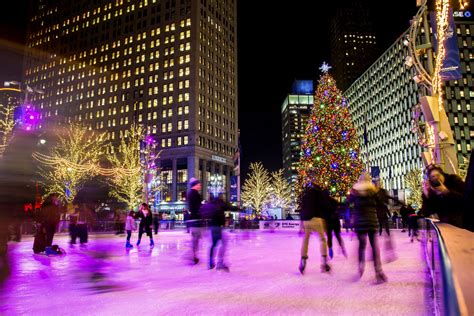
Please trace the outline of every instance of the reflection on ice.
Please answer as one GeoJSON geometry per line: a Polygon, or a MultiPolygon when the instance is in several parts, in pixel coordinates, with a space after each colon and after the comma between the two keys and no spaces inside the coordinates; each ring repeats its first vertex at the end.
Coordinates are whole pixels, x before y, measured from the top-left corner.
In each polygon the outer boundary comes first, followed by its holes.
{"type": "MultiPolygon", "coordinates": [[[[426,284],[424,266],[418,243],[410,243],[407,237],[398,232],[393,233],[398,252],[398,260],[385,264],[384,268],[389,278],[389,283],[379,286],[372,285],[374,276],[369,269],[360,282],[349,282],[356,273],[356,261],[357,240],[351,241],[348,234],[343,235],[350,256],[347,260],[337,250],[331,263],[333,270],[331,275],[319,273],[318,243],[315,239],[310,242],[307,272],[303,277],[297,272],[301,240],[297,233],[265,233],[236,231],[227,233],[229,273],[208,269],[209,234],[204,236],[199,253],[200,264],[191,266],[184,260],[190,249],[190,235],[183,232],[161,232],[155,236],[155,247],[151,247],[146,243],[126,251],[122,237],[103,235],[91,236],[87,248],[75,247],[67,248],[67,255],[60,256],[32,255],[32,237],[26,237],[22,242],[9,244],[13,261],[11,274],[0,296],[0,314],[56,315],[61,314],[89,315],[96,314],[116,315],[145,313],[158,314],[168,313],[179,314],[253,314],[257,313],[302,314],[350,313],[355,314],[426,314],[424,291],[426,284]]],[[[54,237],[60,246],[67,245],[68,235],[54,237]]]]}

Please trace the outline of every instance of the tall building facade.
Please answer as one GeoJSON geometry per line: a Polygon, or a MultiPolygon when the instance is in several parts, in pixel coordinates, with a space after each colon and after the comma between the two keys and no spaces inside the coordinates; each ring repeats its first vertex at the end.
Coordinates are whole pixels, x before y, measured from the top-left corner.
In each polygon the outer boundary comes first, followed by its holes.
{"type": "Polygon", "coordinates": [[[411,130],[412,109],[418,102],[419,95],[417,86],[413,79],[415,71],[406,67],[404,63],[405,58],[408,54],[408,49],[403,43],[404,36],[402,36],[387,49],[363,75],[356,80],[344,94],[348,101],[349,110],[360,138],[361,150],[361,157],[369,167],[380,167],[380,176],[385,188],[399,190],[404,188],[404,175],[412,169],[421,167],[421,149],[418,143],[417,137],[411,130]],[[367,137],[365,143],[364,134],[365,130],[367,137]]]}
{"type": "Polygon", "coordinates": [[[281,107],[282,123],[282,151],[284,174],[288,182],[294,186],[297,179],[297,165],[299,161],[302,141],[314,101],[314,88],[312,80],[296,80],[293,85],[291,93],[287,95],[281,107]]]}
{"type": "Polygon", "coordinates": [[[473,77],[474,63],[474,51],[472,34],[474,34],[474,20],[471,15],[471,11],[455,11],[456,36],[457,37],[460,61],[460,67],[462,75],[462,79],[445,82],[445,89],[444,93],[445,101],[445,107],[452,130],[456,145],[458,160],[461,165],[465,160],[469,161],[471,150],[474,146],[474,103],[474,81],[473,77]]]}
{"type": "MultiPolygon", "coordinates": [[[[405,188],[404,177],[411,169],[422,167],[421,150],[416,135],[411,132],[413,107],[418,104],[420,95],[425,94],[418,87],[413,79],[415,75],[414,70],[405,64],[405,59],[409,54],[408,48],[403,44],[406,32],[374,62],[364,74],[357,79],[344,94],[348,101],[350,111],[359,135],[362,151],[369,165],[379,167],[381,172],[381,178],[386,188],[401,191],[405,188]],[[367,131],[367,141],[366,143],[363,134],[367,131]]],[[[469,18],[456,18],[455,21],[460,60],[462,79],[445,82],[444,88],[445,108],[455,139],[458,157],[458,161],[462,163],[464,158],[469,159],[469,154],[474,142],[474,112],[471,108],[471,103],[474,98],[474,83],[471,69],[474,65],[474,53],[471,34],[474,30],[474,25],[468,13],[469,18]]],[[[400,198],[404,197],[401,192],[400,198]]]]}
{"type": "Polygon", "coordinates": [[[366,0],[361,1],[345,1],[336,12],[331,21],[331,63],[333,67],[333,75],[339,86],[341,91],[345,91],[352,83],[356,79],[373,63],[377,56],[377,42],[375,34],[375,30],[372,23],[369,9],[369,5],[366,0]]]}
{"type": "Polygon", "coordinates": [[[188,178],[199,178],[203,184],[203,195],[206,196],[211,175],[221,175],[225,192],[229,192],[230,178],[233,174],[233,156],[237,146],[237,75],[236,0],[97,0],[60,1],[56,0],[38,0],[33,4],[27,39],[28,50],[24,68],[26,84],[42,88],[46,93],[33,100],[42,115],[42,129],[51,124],[80,122],[92,129],[106,132],[112,146],[106,150],[111,154],[122,137],[127,137],[131,123],[142,124],[156,140],[161,153],[157,163],[160,168],[164,189],[161,195],[160,210],[180,211],[185,205],[188,178]]]}

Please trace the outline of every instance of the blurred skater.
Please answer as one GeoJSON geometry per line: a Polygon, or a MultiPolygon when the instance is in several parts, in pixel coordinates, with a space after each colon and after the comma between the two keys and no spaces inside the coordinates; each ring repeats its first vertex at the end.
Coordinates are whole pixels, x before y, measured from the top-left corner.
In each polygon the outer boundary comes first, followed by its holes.
{"type": "Polygon", "coordinates": [[[142,203],[140,206],[138,214],[138,218],[140,218],[139,230],[139,234],[137,244],[135,245],[139,246],[141,242],[141,240],[143,233],[146,233],[147,237],[148,235],[150,239],[150,246],[153,247],[154,245],[152,230],[153,217],[151,211],[147,203],[142,203]]]}
{"type": "Polygon", "coordinates": [[[324,233],[326,229],[325,228],[324,212],[329,208],[327,199],[324,195],[320,187],[316,185],[308,185],[303,189],[302,198],[301,196],[300,214],[304,230],[304,234],[301,252],[301,258],[299,268],[301,274],[303,274],[305,270],[308,257],[308,248],[310,236],[312,232],[316,232],[319,236],[320,240],[321,270],[323,272],[329,272],[331,268],[328,263],[326,239],[324,233]]]}
{"type": "Polygon", "coordinates": [[[188,206],[190,213],[189,227],[192,237],[192,256],[191,260],[196,265],[199,261],[198,255],[199,245],[199,241],[202,236],[202,222],[200,212],[202,202],[202,198],[200,193],[202,186],[200,181],[195,178],[190,178],[189,183],[190,189],[187,194],[187,200],[188,206]]]}
{"type": "Polygon", "coordinates": [[[132,233],[132,231],[136,231],[136,228],[135,215],[134,211],[130,211],[126,218],[125,225],[125,229],[127,233],[126,245],[126,248],[133,248],[133,246],[130,242],[132,233]]]}
{"type": "Polygon", "coordinates": [[[362,277],[365,267],[365,251],[367,244],[367,238],[368,236],[372,251],[377,283],[387,282],[387,276],[383,273],[376,233],[378,228],[377,211],[376,212],[377,200],[377,192],[375,187],[372,183],[369,174],[363,172],[358,181],[351,190],[348,202],[353,204],[354,227],[356,231],[359,241],[359,277],[362,277]]]}

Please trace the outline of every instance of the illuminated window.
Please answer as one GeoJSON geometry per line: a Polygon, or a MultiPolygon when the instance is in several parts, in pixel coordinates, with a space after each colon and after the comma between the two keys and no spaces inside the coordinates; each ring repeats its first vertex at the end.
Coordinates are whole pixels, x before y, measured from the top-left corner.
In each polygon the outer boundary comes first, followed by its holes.
{"type": "Polygon", "coordinates": [[[172,132],[172,123],[170,123],[172,122],[168,123],[167,127],[167,131],[170,132],[172,132]]]}
{"type": "Polygon", "coordinates": [[[168,117],[171,117],[173,113],[172,109],[168,109],[168,117]]]}
{"type": "Polygon", "coordinates": [[[167,140],[163,139],[162,138],[161,145],[163,148],[166,147],[166,141],[167,140]]]}
{"type": "Polygon", "coordinates": [[[184,112],[185,114],[189,114],[189,106],[185,106],[184,108],[184,112]]]}
{"type": "Polygon", "coordinates": [[[186,131],[189,127],[189,125],[188,120],[184,120],[184,129],[186,129],[186,131]]]}
{"type": "Polygon", "coordinates": [[[167,146],[170,147],[171,147],[171,138],[168,138],[167,141],[167,146]]]}
{"type": "Polygon", "coordinates": [[[183,138],[179,137],[177,139],[177,145],[180,146],[182,145],[182,139],[183,138]]]}
{"type": "Polygon", "coordinates": [[[182,130],[182,121],[178,121],[177,124],[177,130],[182,130]]]}
{"type": "Polygon", "coordinates": [[[165,133],[166,131],[166,123],[163,123],[162,126],[162,132],[165,133]]]}
{"type": "Polygon", "coordinates": [[[166,110],[162,110],[162,118],[166,118],[167,116],[167,111],[166,110]]]}
{"type": "Polygon", "coordinates": [[[186,145],[188,144],[188,136],[184,136],[183,139],[183,144],[186,145]]]}

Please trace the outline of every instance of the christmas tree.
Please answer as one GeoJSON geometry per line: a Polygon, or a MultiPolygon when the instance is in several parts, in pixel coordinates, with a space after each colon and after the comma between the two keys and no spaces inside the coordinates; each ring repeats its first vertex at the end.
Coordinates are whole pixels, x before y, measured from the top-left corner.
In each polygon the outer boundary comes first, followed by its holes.
{"type": "Polygon", "coordinates": [[[334,79],[328,73],[329,67],[325,62],[321,68],[323,73],[315,92],[314,103],[302,143],[301,150],[301,156],[298,169],[299,183],[299,189],[310,183],[317,185],[328,190],[332,196],[344,197],[357,180],[363,169],[363,164],[359,157],[359,148],[358,139],[347,106],[347,102],[337,87],[334,79]]]}

